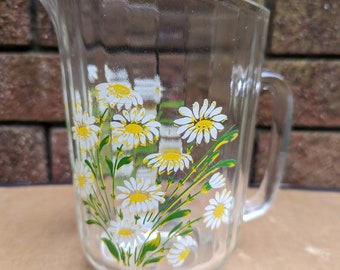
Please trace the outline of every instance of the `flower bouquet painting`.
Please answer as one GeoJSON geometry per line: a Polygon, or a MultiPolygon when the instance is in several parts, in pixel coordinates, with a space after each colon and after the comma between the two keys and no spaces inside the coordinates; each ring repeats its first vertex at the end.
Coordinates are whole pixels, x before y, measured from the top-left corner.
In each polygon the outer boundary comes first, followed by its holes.
{"type": "MultiPolygon", "coordinates": [[[[177,101],[169,105],[176,109],[177,119],[162,119],[161,83],[158,77],[151,80],[139,81],[140,85],[144,83],[144,88],[152,87],[152,98],[159,103],[156,109],[151,109],[141,91],[134,90],[129,80],[113,80],[96,84],[91,91],[85,107],[80,94],[76,91],[74,99],[74,114],[71,127],[76,155],[74,165],[74,186],[85,210],[85,226],[96,226],[100,232],[101,249],[107,260],[123,269],[151,267],[157,263],[163,262],[173,267],[183,266],[190,256],[195,256],[199,244],[197,234],[206,231],[211,232],[230,223],[234,200],[226,179],[225,171],[233,168],[236,164],[235,160],[226,158],[227,154],[221,150],[225,144],[231,143],[238,138],[238,130],[233,126],[228,124],[228,118],[216,101],[206,99],[189,104],[177,101]],[[207,201],[200,211],[193,211],[192,204],[197,201],[207,201]]],[[[97,79],[95,73],[91,77],[93,81],[97,79]]]]}

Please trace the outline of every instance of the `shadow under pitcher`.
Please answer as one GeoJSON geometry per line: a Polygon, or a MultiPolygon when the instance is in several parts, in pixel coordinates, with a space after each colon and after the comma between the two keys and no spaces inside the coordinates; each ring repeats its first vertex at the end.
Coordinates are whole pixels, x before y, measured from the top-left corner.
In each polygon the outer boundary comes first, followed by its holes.
{"type": "Polygon", "coordinates": [[[164,269],[206,270],[221,269],[236,248],[240,224],[264,214],[271,204],[282,177],[291,123],[293,100],[287,85],[279,74],[261,70],[269,13],[265,7],[243,0],[41,0],[50,15],[57,36],[61,60],[63,88],[76,202],[76,214],[82,247],[90,263],[97,269],[164,269]],[[257,193],[251,199],[246,197],[254,137],[258,96],[263,89],[271,90],[275,110],[273,118],[271,146],[265,176],[257,193]]]}

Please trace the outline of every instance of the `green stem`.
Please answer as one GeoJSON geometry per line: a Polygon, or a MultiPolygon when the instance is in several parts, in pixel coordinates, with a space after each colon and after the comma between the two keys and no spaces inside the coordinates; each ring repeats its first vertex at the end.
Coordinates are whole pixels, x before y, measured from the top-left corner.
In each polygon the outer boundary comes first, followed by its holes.
{"type": "Polygon", "coordinates": [[[230,133],[232,131],[233,127],[234,126],[232,126],[214,143],[195,165],[192,166],[192,170],[189,173],[183,180],[183,184],[189,179],[192,174],[196,172],[196,171],[207,158],[208,156],[211,152],[215,152],[219,147],[220,143],[225,140],[226,135],[230,133]]]}
{"type": "MultiPolygon", "coordinates": [[[[110,216],[106,214],[105,215],[105,210],[104,212],[101,206],[103,204],[98,200],[98,196],[96,191],[93,189],[94,196],[97,198],[95,199],[99,201],[95,204],[99,207],[97,208],[98,210],[97,212],[99,213],[100,212],[103,218],[103,220],[105,224],[110,220],[110,216]]],[[[94,201],[93,203],[95,203],[94,201]]]]}
{"type": "MultiPolygon", "coordinates": [[[[105,196],[105,200],[102,196],[106,210],[107,210],[109,216],[110,216],[111,210],[109,199],[108,199],[106,191],[106,186],[102,170],[102,168],[100,160],[100,152],[98,148],[97,147],[96,154],[96,158],[99,170],[101,184],[102,186],[102,190],[104,190],[105,196]]],[[[99,123],[101,130],[105,123],[103,120],[105,117],[109,112],[109,108],[106,108],[102,115],[100,116],[99,123]]],[[[101,141],[101,136],[99,136],[97,141],[101,141]]]]}
{"type": "MultiPolygon", "coordinates": [[[[162,247],[158,249],[149,255],[144,261],[147,261],[154,257],[157,254],[161,252],[163,253],[165,250],[169,250],[169,248],[165,248],[165,245],[171,240],[177,237],[183,232],[188,229],[195,223],[196,223],[203,218],[201,217],[191,221],[189,221],[181,228],[175,233],[169,237],[162,243],[162,247]]],[[[193,198],[197,196],[200,192],[197,192],[197,193],[193,195],[193,198]]],[[[148,234],[151,235],[151,234],[152,233],[148,234]]]]}
{"type": "Polygon", "coordinates": [[[121,153],[120,151],[122,150],[118,149],[117,150],[117,151],[114,165],[113,165],[112,178],[112,192],[111,197],[113,202],[114,202],[115,196],[115,175],[117,168],[118,163],[118,159],[121,153]]]}
{"type": "Polygon", "coordinates": [[[91,211],[90,212],[90,213],[92,217],[103,230],[108,236],[111,240],[111,237],[106,228],[105,227],[106,222],[105,221],[103,218],[104,217],[99,216],[100,219],[97,218],[99,217],[95,214],[96,213],[98,212],[96,206],[91,202],[92,203],[88,202],[87,202],[88,204],[91,208],[86,208],[91,211]],[[93,212],[93,211],[96,212],[94,213],[93,212]],[[92,209],[92,211],[91,210],[92,209]]]}
{"type": "Polygon", "coordinates": [[[218,156],[214,157],[214,152],[220,147],[220,143],[224,141],[226,136],[232,131],[233,127],[232,125],[216,142],[215,142],[201,158],[197,163],[193,165],[191,170],[180,182],[176,188],[168,198],[169,199],[171,199],[177,192],[182,185],[187,182],[187,181],[197,170],[202,164],[206,164],[203,170],[201,170],[200,174],[204,173],[207,167],[210,163],[211,162],[217,158],[217,157],[218,156]],[[209,156],[212,151],[213,153],[209,158],[209,156]],[[206,163],[205,162],[206,160],[210,161],[206,163]]]}
{"type": "MultiPolygon", "coordinates": [[[[168,207],[160,213],[160,210],[159,213],[159,217],[157,222],[155,223],[161,223],[161,220],[164,215],[169,212],[169,210],[173,209],[173,208],[185,195],[189,193],[189,191],[195,187],[199,184],[206,178],[214,172],[216,170],[212,170],[205,174],[203,172],[196,176],[191,185],[188,186],[168,207]]],[[[176,207],[175,210],[182,206],[188,201],[186,200],[185,200],[183,205],[183,203],[176,207]]],[[[198,192],[193,196],[197,196],[200,192],[198,192]]],[[[156,225],[156,229],[158,226],[160,225],[156,225]]]]}
{"type": "Polygon", "coordinates": [[[100,187],[97,180],[96,182],[99,194],[99,198],[97,194],[98,201],[100,197],[101,201],[101,202],[104,206],[107,213],[108,217],[110,217],[111,210],[109,201],[107,197],[106,191],[106,186],[104,180],[103,174],[102,172],[102,168],[99,157],[99,151],[97,148],[96,153],[96,157],[92,157],[94,161],[95,159],[96,161],[97,175],[99,175],[99,179],[101,183],[101,185],[100,187]],[[103,196],[102,191],[103,190],[105,197],[103,196]]]}

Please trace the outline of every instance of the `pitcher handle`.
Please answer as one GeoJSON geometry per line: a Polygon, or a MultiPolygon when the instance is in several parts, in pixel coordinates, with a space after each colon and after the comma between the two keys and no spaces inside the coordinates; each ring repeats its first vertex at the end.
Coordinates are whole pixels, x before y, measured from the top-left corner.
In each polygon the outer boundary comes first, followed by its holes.
{"type": "Polygon", "coordinates": [[[244,221],[248,221],[258,217],[266,213],[270,207],[275,197],[280,185],[282,179],[288,147],[292,121],[293,107],[293,95],[288,85],[282,76],[270,71],[263,71],[261,75],[262,81],[262,89],[271,91],[273,99],[273,112],[271,132],[271,138],[267,165],[265,171],[265,173],[259,188],[253,196],[246,200],[243,218],[244,221]]]}

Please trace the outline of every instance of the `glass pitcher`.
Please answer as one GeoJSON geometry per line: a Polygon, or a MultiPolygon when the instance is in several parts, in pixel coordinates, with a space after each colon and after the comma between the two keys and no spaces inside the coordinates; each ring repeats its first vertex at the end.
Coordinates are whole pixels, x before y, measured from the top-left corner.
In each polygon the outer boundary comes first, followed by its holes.
{"type": "Polygon", "coordinates": [[[96,269],[220,269],[235,249],[241,223],[264,214],[271,204],[282,177],[292,115],[292,97],[286,84],[278,74],[262,70],[261,65],[269,16],[267,9],[250,1],[235,0],[42,0],[53,22],[60,49],[64,97],[75,192],[78,225],[82,247],[89,261],[96,269]],[[271,145],[266,173],[259,189],[255,195],[247,199],[246,195],[252,154],[258,97],[261,89],[268,89],[273,93],[274,110],[271,145]]]}

